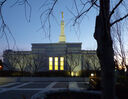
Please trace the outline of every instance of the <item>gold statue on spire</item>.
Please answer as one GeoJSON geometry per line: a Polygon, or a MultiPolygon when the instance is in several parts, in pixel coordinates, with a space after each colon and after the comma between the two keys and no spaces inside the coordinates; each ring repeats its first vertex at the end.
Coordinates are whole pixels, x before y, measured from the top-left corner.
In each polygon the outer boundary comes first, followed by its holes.
{"type": "Polygon", "coordinates": [[[64,18],[63,14],[63,10],[62,13],[62,20],[64,18]]]}

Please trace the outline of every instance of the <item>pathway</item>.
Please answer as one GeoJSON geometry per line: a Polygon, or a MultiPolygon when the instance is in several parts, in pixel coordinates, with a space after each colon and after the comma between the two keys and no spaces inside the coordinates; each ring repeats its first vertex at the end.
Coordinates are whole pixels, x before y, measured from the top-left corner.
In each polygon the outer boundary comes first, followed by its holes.
{"type": "Polygon", "coordinates": [[[88,83],[82,82],[17,82],[13,83],[9,83],[4,85],[0,85],[0,99],[31,99],[31,97],[33,97],[39,94],[40,93],[41,93],[48,90],[52,90],[65,89],[69,88],[70,89],[86,89],[88,87],[88,83]]]}

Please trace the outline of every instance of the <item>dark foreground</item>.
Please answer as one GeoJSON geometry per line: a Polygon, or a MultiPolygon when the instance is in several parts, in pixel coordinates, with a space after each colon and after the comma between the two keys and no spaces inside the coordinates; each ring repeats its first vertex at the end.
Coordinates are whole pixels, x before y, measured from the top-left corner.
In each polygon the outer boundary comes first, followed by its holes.
{"type": "Polygon", "coordinates": [[[45,98],[43,99],[101,99],[101,98],[100,94],[88,93],[83,92],[79,92],[64,90],[66,91],[61,92],[57,92],[53,93],[55,92],[51,93],[47,93],[45,98]]]}

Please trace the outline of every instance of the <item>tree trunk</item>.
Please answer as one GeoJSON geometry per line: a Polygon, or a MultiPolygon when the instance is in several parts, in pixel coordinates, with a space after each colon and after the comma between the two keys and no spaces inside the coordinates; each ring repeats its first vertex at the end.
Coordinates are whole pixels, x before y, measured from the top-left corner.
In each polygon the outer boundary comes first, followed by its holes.
{"type": "Polygon", "coordinates": [[[98,15],[96,19],[96,23],[94,37],[96,39],[97,43],[97,55],[99,59],[101,66],[101,70],[102,70],[101,74],[102,78],[101,82],[102,92],[102,99],[115,99],[115,88],[114,84],[115,86],[114,72],[115,68],[114,59],[114,53],[112,45],[112,41],[110,32],[110,28],[109,11],[110,1],[108,0],[100,0],[100,10],[99,17],[98,15]]]}

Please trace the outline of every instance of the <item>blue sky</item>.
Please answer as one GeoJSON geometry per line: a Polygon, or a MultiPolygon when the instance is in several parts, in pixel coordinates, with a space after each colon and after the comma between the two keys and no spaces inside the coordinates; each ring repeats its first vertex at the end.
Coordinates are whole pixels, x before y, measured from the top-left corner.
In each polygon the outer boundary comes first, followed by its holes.
{"type": "MultiPolygon", "coordinates": [[[[67,2],[66,2],[67,0],[60,0],[57,4],[53,12],[57,20],[57,23],[52,17],[51,20],[51,34],[50,39],[44,35],[43,31],[40,29],[41,25],[40,19],[40,15],[42,11],[43,10],[39,7],[43,4],[42,0],[29,0],[32,8],[31,17],[31,18],[30,22],[27,22],[25,18],[25,14],[24,7],[25,6],[16,4],[15,6],[11,7],[11,5],[16,1],[14,0],[8,0],[6,4],[3,8],[3,14],[5,21],[8,25],[16,41],[16,45],[14,49],[18,48],[20,50],[31,50],[31,43],[54,43],[58,42],[60,33],[61,11],[62,12],[63,10],[64,14],[65,29],[66,41],[67,42],[82,42],[82,49],[86,50],[90,50],[96,49],[96,42],[93,37],[94,30],[95,24],[95,18],[98,13],[97,12],[95,9],[93,9],[84,17],[82,22],[81,22],[79,30],[81,31],[78,33],[75,32],[77,29],[72,26],[71,19],[73,17],[71,13],[69,12],[67,8],[68,8],[72,11],[75,12],[75,8],[74,10],[73,7],[72,0],[70,0],[67,2]]],[[[0,44],[0,52],[1,52],[6,49],[8,49],[7,44],[5,37],[3,37],[0,41],[3,44],[0,44]]],[[[8,36],[10,44],[10,48],[13,48],[14,44],[14,40],[11,38],[9,34],[8,35],[8,36]]],[[[48,8],[47,7],[47,6],[43,8],[44,9],[48,8]]],[[[28,11],[27,14],[30,12],[27,10],[28,11]]]]}

